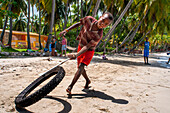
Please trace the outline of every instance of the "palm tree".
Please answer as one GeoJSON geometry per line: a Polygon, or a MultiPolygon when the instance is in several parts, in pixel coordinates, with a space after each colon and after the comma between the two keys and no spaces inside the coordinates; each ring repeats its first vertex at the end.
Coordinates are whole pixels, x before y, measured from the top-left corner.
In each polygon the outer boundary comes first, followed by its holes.
{"type": "Polygon", "coordinates": [[[8,15],[6,15],[4,24],[2,33],[1,34],[0,41],[3,41],[3,37],[5,32],[5,30],[7,23],[8,19],[8,15]]]}
{"type": "MultiPolygon", "coordinates": [[[[3,38],[5,31],[8,19],[8,14],[6,14],[5,19],[5,20],[2,33],[1,34],[0,41],[3,41],[3,38]]],[[[11,8],[9,3],[7,8],[6,4],[3,2],[1,4],[1,7],[5,7],[5,9],[8,8],[8,11],[11,11],[11,8]]]]}
{"type": "Polygon", "coordinates": [[[27,20],[28,18],[27,25],[27,40],[28,44],[27,49],[31,49],[30,38],[29,30],[30,16],[30,0],[28,0],[28,16],[27,20]]]}
{"type": "Polygon", "coordinates": [[[64,20],[64,24],[63,31],[65,29],[67,24],[68,18],[68,12],[69,0],[67,0],[66,6],[65,9],[65,13],[64,18],[65,16],[64,20]]]}
{"type": "MultiPolygon", "coordinates": [[[[10,18],[10,30],[8,43],[9,47],[11,48],[12,35],[12,15],[10,18]]],[[[12,3],[10,3],[9,6],[9,11],[11,11],[12,5],[12,3]]]]}
{"type": "Polygon", "coordinates": [[[10,1],[1,3],[1,5],[5,10],[8,6],[8,10],[10,13],[10,9],[12,11],[12,15],[9,13],[10,14],[7,13],[6,17],[5,15],[5,20],[4,24],[3,31],[1,34],[1,35],[0,39],[3,40],[4,32],[5,34],[5,29],[7,24],[8,16],[13,17],[11,16],[15,16],[14,15],[15,12],[18,16],[22,10],[25,14],[26,12],[26,4],[24,0],[13,0],[15,1],[10,1]],[[12,8],[9,8],[11,3],[12,5],[14,2],[15,4],[10,7],[12,8]]]}
{"type": "Polygon", "coordinates": [[[91,8],[93,1],[94,0],[90,0],[90,4],[85,14],[86,17],[89,12],[91,8]]]}
{"type": "Polygon", "coordinates": [[[99,7],[101,0],[97,0],[95,7],[93,11],[93,12],[92,16],[95,17],[97,13],[97,11],[99,7]]]}
{"type": "MultiPolygon", "coordinates": [[[[109,31],[102,39],[103,40],[105,40],[111,33],[112,35],[112,33],[116,27],[123,17],[131,5],[133,1],[134,0],[130,0],[121,14],[112,27],[109,31]]],[[[101,42],[100,44],[98,44],[96,48],[100,46],[101,42]]]]}
{"type": "Polygon", "coordinates": [[[45,48],[49,48],[49,46],[51,39],[52,35],[52,31],[54,20],[55,6],[55,0],[52,0],[52,9],[51,18],[50,27],[48,39],[46,44],[45,48]]]}
{"type": "Polygon", "coordinates": [[[133,50],[134,52],[134,48],[135,50],[142,42],[151,31],[151,30],[147,32],[143,37],[136,45],[137,46],[135,46],[127,53],[130,54],[133,50]]]}
{"type": "MultiPolygon", "coordinates": [[[[33,24],[34,18],[34,6],[36,2],[36,0],[30,0],[30,1],[32,8],[32,22],[33,24]]],[[[32,31],[32,25],[31,26],[31,33],[32,31]]]]}
{"type": "Polygon", "coordinates": [[[41,40],[41,15],[40,4],[40,0],[38,0],[39,13],[39,48],[42,49],[41,40]]]}
{"type": "Polygon", "coordinates": [[[16,18],[13,28],[13,30],[20,31],[25,31],[26,25],[26,20],[22,17],[24,17],[23,13],[20,13],[19,17],[17,18],[16,18]]]}

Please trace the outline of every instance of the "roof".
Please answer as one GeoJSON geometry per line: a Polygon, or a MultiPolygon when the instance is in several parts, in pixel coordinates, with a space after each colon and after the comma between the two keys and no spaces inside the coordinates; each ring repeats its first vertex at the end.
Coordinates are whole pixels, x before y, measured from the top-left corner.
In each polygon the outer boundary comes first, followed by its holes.
{"type": "MultiPolygon", "coordinates": [[[[17,31],[12,31],[12,34],[23,35],[27,35],[27,32],[17,31]]],[[[38,33],[34,33],[30,32],[30,36],[39,36],[39,34],[38,33]]],[[[5,30],[6,34],[7,33],[11,32],[9,30],[5,30]]],[[[41,37],[49,37],[46,35],[41,35],[41,37]]],[[[4,31],[2,30],[4,29],[0,29],[0,32],[4,31]]]]}

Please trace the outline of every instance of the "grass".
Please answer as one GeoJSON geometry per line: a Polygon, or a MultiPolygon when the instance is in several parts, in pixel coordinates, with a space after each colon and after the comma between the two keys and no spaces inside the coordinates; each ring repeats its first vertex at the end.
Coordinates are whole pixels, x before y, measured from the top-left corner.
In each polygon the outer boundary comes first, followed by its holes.
{"type": "Polygon", "coordinates": [[[18,50],[8,47],[4,48],[1,48],[1,51],[4,52],[20,52],[18,50]]]}
{"type": "MultiPolygon", "coordinates": [[[[26,49],[16,49],[8,47],[2,48],[1,46],[1,51],[4,52],[26,52],[28,50],[26,49]]],[[[36,50],[31,50],[34,51],[36,50]]]]}
{"type": "Polygon", "coordinates": [[[26,49],[14,49],[20,52],[26,52],[28,50],[26,49]]]}

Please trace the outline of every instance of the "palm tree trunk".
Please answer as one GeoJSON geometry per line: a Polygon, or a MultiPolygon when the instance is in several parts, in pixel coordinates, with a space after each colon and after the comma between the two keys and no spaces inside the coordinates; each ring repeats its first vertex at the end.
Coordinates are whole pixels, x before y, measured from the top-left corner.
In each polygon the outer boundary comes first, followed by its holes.
{"type": "Polygon", "coordinates": [[[92,2],[93,4],[93,0],[90,0],[90,5],[87,10],[85,15],[86,17],[89,12],[91,8],[92,2]]]}
{"type": "Polygon", "coordinates": [[[30,17],[30,0],[28,0],[28,16],[27,29],[27,39],[28,45],[27,49],[31,49],[30,38],[29,29],[30,17]]]}
{"type": "MultiPolygon", "coordinates": [[[[12,17],[10,17],[10,30],[8,43],[9,47],[11,48],[12,36],[12,17]]],[[[12,3],[11,6],[12,8],[12,3]]]]}
{"type": "MultiPolygon", "coordinates": [[[[130,0],[121,14],[112,27],[109,31],[102,39],[105,40],[114,30],[123,17],[131,5],[133,1],[134,0],[130,0]]],[[[99,45],[98,44],[98,46],[99,46],[99,45]]]]}
{"type": "Polygon", "coordinates": [[[68,18],[68,10],[69,0],[67,0],[67,2],[65,12],[64,24],[63,31],[66,27],[68,18]]]}
{"type": "Polygon", "coordinates": [[[115,39],[115,35],[116,33],[114,29],[114,36],[112,44],[112,48],[116,47],[115,46],[114,43],[115,39]]]}
{"type": "Polygon", "coordinates": [[[167,45],[167,43],[165,43],[163,47],[163,51],[166,51],[167,45]]]}
{"type": "Polygon", "coordinates": [[[38,0],[39,10],[39,49],[42,49],[41,40],[41,14],[40,5],[40,1],[38,0]]]}
{"type": "Polygon", "coordinates": [[[52,3],[52,10],[51,17],[50,28],[48,38],[46,45],[45,49],[46,48],[50,49],[49,48],[49,45],[51,40],[52,34],[52,30],[54,22],[54,18],[55,8],[55,0],[53,0],[52,3]]]}
{"type": "MultiPolygon", "coordinates": [[[[129,36],[130,40],[128,43],[128,45],[131,43],[135,36],[142,22],[146,16],[148,12],[148,10],[147,10],[141,21],[140,20],[139,24],[133,33],[129,36]]],[[[126,48],[126,47],[127,46],[123,47],[126,48]]]]}
{"type": "Polygon", "coordinates": [[[93,11],[93,12],[92,16],[95,17],[96,17],[97,11],[99,7],[101,0],[97,0],[95,7],[93,11]]]}
{"type": "Polygon", "coordinates": [[[70,23],[72,23],[71,12],[71,5],[69,5],[69,9],[70,17],[70,23]]]}
{"type": "MultiPolygon", "coordinates": [[[[126,19],[124,19],[121,29],[120,29],[118,37],[116,41],[116,43],[117,43],[118,43],[118,39],[119,38],[121,33],[123,29],[124,24],[126,19]]],[[[110,40],[111,34],[105,43],[106,46],[107,42],[110,40]]],[[[115,44],[117,45],[118,45],[118,44],[115,44]]],[[[117,48],[117,50],[118,50],[118,49],[117,48]]]]}
{"type": "MultiPolygon", "coordinates": [[[[34,16],[34,5],[32,3],[32,22],[33,24],[34,16]]],[[[31,26],[31,33],[32,31],[32,24],[31,26]]]]}
{"type": "Polygon", "coordinates": [[[151,30],[147,32],[144,36],[138,43],[139,44],[135,44],[137,45],[133,47],[128,53],[129,55],[133,50],[134,52],[134,48],[135,50],[141,43],[144,39],[151,31],[151,30]]]}
{"type": "Polygon", "coordinates": [[[122,42],[119,46],[117,46],[119,47],[112,51],[113,52],[117,51],[115,50],[121,47],[130,37],[129,36],[131,32],[132,32],[135,27],[139,22],[135,24],[131,30],[127,35],[122,42]]]}
{"type": "Polygon", "coordinates": [[[81,18],[83,18],[83,0],[81,0],[81,18]]]}
{"type": "MultiPolygon", "coordinates": [[[[79,0],[77,0],[78,13],[77,18],[77,22],[79,22],[79,0]]],[[[76,37],[77,37],[79,32],[78,27],[77,28],[77,33],[76,37]]]]}
{"type": "Polygon", "coordinates": [[[2,41],[3,44],[3,37],[5,33],[5,29],[7,24],[8,18],[8,17],[7,15],[4,23],[3,30],[1,34],[0,41],[2,41]]]}
{"type": "MultiPolygon", "coordinates": [[[[8,44],[11,49],[12,36],[12,17],[10,17],[10,30],[8,43],[8,44]]],[[[12,5],[13,4],[9,4],[9,11],[11,11],[12,5]]]]}
{"type": "Polygon", "coordinates": [[[61,31],[60,22],[60,20],[57,21],[59,27],[59,31],[61,31]]]}

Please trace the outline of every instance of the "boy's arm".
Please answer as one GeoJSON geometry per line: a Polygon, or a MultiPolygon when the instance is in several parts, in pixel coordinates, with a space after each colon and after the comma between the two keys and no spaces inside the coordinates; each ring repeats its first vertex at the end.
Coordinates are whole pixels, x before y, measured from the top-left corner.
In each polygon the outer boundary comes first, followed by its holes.
{"type": "Polygon", "coordinates": [[[82,54],[88,50],[91,46],[92,45],[88,44],[82,48],[77,54],[68,54],[68,57],[71,59],[75,59],[82,54]]]}
{"type": "Polygon", "coordinates": [[[78,23],[74,24],[68,28],[61,32],[60,32],[59,36],[62,37],[60,36],[64,35],[70,30],[80,26],[82,24],[80,22],[76,22],[78,23]]]}

